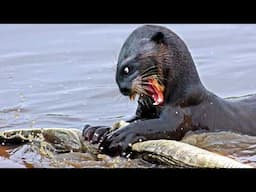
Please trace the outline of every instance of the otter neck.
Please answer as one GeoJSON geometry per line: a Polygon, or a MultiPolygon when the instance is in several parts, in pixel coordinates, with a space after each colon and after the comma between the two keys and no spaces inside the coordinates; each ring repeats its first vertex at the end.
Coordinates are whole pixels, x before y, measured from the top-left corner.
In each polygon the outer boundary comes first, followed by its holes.
{"type": "Polygon", "coordinates": [[[179,46],[179,50],[175,49],[170,50],[170,54],[169,62],[172,62],[171,65],[166,65],[164,72],[164,76],[167,77],[171,76],[171,78],[167,78],[166,84],[165,97],[165,102],[170,104],[186,106],[199,104],[205,94],[205,89],[201,82],[197,71],[191,55],[186,47],[179,46]]]}

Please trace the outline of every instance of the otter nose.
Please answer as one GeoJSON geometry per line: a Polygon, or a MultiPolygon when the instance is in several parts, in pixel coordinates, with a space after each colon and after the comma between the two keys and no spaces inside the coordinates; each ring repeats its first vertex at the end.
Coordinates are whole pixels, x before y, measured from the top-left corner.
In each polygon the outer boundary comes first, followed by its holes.
{"type": "Polygon", "coordinates": [[[120,91],[122,94],[127,96],[128,94],[129,96],[130,91],[131,90],[125,87],[121,87],[120,90],[120,91]]]}

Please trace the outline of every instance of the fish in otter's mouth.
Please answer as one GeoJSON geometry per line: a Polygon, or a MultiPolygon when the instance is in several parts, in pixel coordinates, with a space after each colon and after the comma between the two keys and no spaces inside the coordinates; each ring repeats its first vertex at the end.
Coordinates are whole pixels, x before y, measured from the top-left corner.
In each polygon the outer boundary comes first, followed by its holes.
{"type": "Polygon", "coordinates": [[[146,95],[152,98],[154,102],[153,105],[161,105],[164,101],[164,87],[159,81],[157,77],[158,76],[153,75],[153,76],[148,77],[142,81],[138,81],[140,82],[140,84],[136,83],[136,80],[133,84],[133,86],[131,94],[129,96],[131,100],[134,100],[137,94],[143,97],[145,95],[146,95]]]}

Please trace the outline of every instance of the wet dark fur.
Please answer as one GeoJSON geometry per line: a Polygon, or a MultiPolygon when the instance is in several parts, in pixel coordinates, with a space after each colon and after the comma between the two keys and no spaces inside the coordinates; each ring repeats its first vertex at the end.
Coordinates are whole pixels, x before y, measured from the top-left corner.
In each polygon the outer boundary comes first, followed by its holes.
{"type": "MultiPolygon", "coordinates": [[[[116,80],[121,92],[125,95],[129,95],[132,90],[132,82],[141,72],[151,66],[157,66],[165,88],[164,95],[164,103],[160,106],[153,106],[151,97],[140,97],[138,100],[138,105],[135,117],[128,121],[132,123],[125,127],[112,132],[106,132],[98,138],[93,140],[95,142],[100,142],[101,151],[111,155],[119,155],[129,152],[129,143],[133,143],[140,140],[159,139],[171,139],[180,140],[189,131],[201,130],[210,131],[218,131],[222,130],[235,132],[243,134],[256,135],[256,100],[255,96],[242,100],[237,101],[225,100],[213,94],[204,87],[201,82],[191,55],[185,43],[174,33],[168,29],[160,26],[145,25],[137,29],[131,34],[122,47],[117,64],[116,80]],[[125,66],[130,66],[131,70],[130,74],[123,74],[123,70],[125,66]]],[[[92,134],[98,132],[92,126],[84,130],[84,134],[89,138],[93,138],[92,134]]]]}

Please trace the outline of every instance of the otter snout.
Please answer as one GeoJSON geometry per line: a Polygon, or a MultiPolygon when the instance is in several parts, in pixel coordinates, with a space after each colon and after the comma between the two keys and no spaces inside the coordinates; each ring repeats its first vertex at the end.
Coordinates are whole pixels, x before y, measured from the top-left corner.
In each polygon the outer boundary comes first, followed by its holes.
{"type": "Polygon", "coordinates": [[[123,83],[118,83],[119,89],[122,94],[126,96],[130,95],[131,93],[131,88],[132,90],[131,85],[131,83],[125,82],[121,82],[123,83]]]}
{"type": "Polygon", "coordinates": [[[129,88],[123,87],[124,88],[120,88],[120,92],[124,95],[126,96],[130,95],[130,91],[131,92],[129,88]]]}

